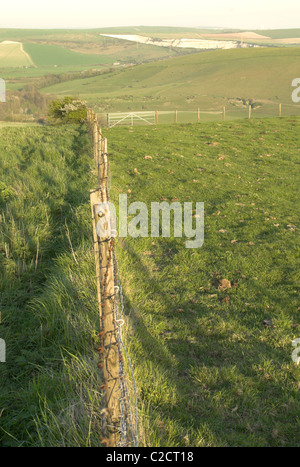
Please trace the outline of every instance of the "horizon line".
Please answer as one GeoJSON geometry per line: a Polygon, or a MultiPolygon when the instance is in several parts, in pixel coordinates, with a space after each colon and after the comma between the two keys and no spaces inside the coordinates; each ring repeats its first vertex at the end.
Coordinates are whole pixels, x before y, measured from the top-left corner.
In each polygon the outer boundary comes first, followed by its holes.
{"type": "Polygon", "coordinates": [[[0,26],[0,30],[6,29],[7,30],[99,30],[125,28],[155,28],[192,29],[200,30],[201,29],[206,29],[210,30],[215,29],[225,31],[237,30],[240,31],[265,31],[288,30],[295,30],[300,29],[295,27],[271,28],[243,28],[243,29],[236,27],[207,26],[177,26],[155,25],[132,25],[130,26],[120,25],[118,26],[96,27],[51,27],[21,27],[4,27],[0,26]]]}

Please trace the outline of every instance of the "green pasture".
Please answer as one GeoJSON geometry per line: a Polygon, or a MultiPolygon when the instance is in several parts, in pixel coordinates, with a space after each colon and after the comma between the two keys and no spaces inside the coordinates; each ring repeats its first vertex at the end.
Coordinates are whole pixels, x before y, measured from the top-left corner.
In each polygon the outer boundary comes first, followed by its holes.
{"type": "Polygon", "coordinates": [[[110,64],[114,61],[111,58],[103,56],[83,54],[71,51],[71,50],[54,45],[26,43],[24,47],[34,62],[38,67],[61,66],[71,66],[76,67],[76,65],[81,66],[97,66],[105,64],[110,64]]]}
{"type": "MultiPolygon", "coordinates": [[[[169,125],[104,130],[109,142],[112,200],[118,207],[118,195],[128,193],[128,202],[143,201],[149,208],[152,201],[205,202],[205,241],[201,249],[186,250],[184,238],[118,238],[117,249],[126,307],[126,343],[132,360],[138,391],[140,446],[299,446],[299,368],[292,360],[292,341],[299,336],[299,216],[297,205],[299,186],[299,117],[262,120],[169,125]]],[[[0,237],[1,313],[0,336],[7,344],[7,363],[0,366],[0,446],[100,446],[101,420],[100,376],[97,366],[98,313],[88,187],[94,186],[93,161],[90,142],[85,127],[27,127],[17,128],[0,128],[0,237]]]]}
{"type": "Polygon", "coordinates": [[[112,199],[117,207],[120,193],[128,195],[128,206],[135,201],[145,201],[150,216],[152,202],[205,202],[205,236],[203,248],[185,249],[186,238],[123,238],[118,240],[118,255],[125,297],[127,321],[127,341],[137,383],[140,415],[140,443],[146,446],[201,447],[246,446],[299,446],[300,369],[292,360],[292,340],[300,337],[299,302],[299,123],[299,118],[244,121],[132,128],[115,128],[104,131],[108,138],[111,170],[112,199]]]}
{"type": "Polygon", "coordinates": [[[300,48],[286,48],[278,49],[262,48],[260,49],[241,49],[195,53],[190,55],[113,71],[102,76],[73,81],[44,88],[43,92],[61,95],[72,94],[86,99],[100,111],[153,110],[195,110],[199,107],[203,109],[216,111],[225,105],[239,111],[242,99],[247,100],[251,99],[258,106],[262,107],[270,105],[292,104],[291,96],[293,89],[291,85],[293,80],[298,73],[298,66],[300,54],[300,48]]]}
{"type": "Polygon", "coordinates": [[[17,43],[1,44],[0,42],[0,69],[3,67],[31,67],[34,65],[30,59],[26,54],[22,48],[21,44],[17,43]]]}

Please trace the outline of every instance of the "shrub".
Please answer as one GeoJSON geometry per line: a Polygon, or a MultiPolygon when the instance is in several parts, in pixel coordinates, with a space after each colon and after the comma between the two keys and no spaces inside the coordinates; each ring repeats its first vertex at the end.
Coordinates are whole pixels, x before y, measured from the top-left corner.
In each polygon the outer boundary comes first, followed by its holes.
{"type": "Polygon", "coordinates": [[[82,123],[86,120],[87,116],[87,106],[85,102],[72,97],[65,97],[65,98],[57,100],[52,101],[49,106],[49,110],[48,115],[52,120],[60,120],[66,123],[82,123]]]}

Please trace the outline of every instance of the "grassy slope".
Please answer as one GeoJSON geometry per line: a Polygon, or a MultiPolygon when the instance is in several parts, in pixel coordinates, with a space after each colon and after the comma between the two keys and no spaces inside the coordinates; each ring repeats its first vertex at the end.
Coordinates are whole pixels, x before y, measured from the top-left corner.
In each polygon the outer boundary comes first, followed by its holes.
{"type": "Polygon", "coordinates": [[[205,244],[200,250],[186,250],[183,239],[126,239],[118,241],[118,252],[129,320],[128,340],[138,386],[142,441],[149,446],[299,446],[299,368],[292,361],[292,339],[299,337],[299,189],[299,119],[274,119],[264,121],[134,128],[118,128],[107,130],[112,174],[113,200],[117,205],[118,193],[130,191],[128,202],[143,201],[150,205],[151,200],[205,201],[205,244]],[[229,279],[235,287],[222,291],[218,289],[219,279],[229,279]],[[273,327],[264,327],[263,320],[272,320],[273,327]],[[153,159],[145,160],[144,155],[150,155],[153,159]]]}
{"type": "Polygon", "coordinates": [[[0,366],[0,446],[78,446],[99,445],[101,422],[98,414],[100,402],[99,391],[101,383],[96,367],[97,361],[95,336],[98,328],[98,318],[94,277],[93,246],[91,242],[89,192],[94,183],[91,173],[92,163],[90,143],[85,130],[70,126],[59,128],[24,127],[20,129],[12,128],[0,128],[0,302],[1,315],[0,337],[7,341],[7,363],[0,366]]]}
{"type": "Polygon", "coordinates": [[[49,66],[59,65],[70,66],[77,66],[100,65],[104,63],[112,63],[112,61],[109,57],[93,55],[82,54],[72,51],[68,49],[53,45],[39,44],[30,44],[28,43],[24,45],[24,48],[31,57],[35,64],[40,67],[49,66]]]}
{"type": "Polygon", "coordinates": [[[0,63],[0,71],[5,74],[8,78],[17,76],[22,75],[29,77],[54,72],[52,66],[59,65],[55,72],[74,71],[104,63],[108,64],[118,61],[125,63],[140,63],[151,60],[155,60],[175,56],[187,52],[162,49],[154,46],[138,45],[111,38],[101,37],[102,30],[34,30],[0,29],[0,40],[10,40],[19,41],[25,44],[26,51],[31,55],[34,62],[38,67],[38,69],[31,68],[27,70],[20,70],[17,72],[9,67],[21,66],[25,63],[13,63],[3,60],[0,63]]]}
{"type": "Polygon", "coordinates": [[[177,107],[185,110],[189,107],[219,108],[233,98],[250,98],[276,104],[281,101],[291,103],[291,84],[298,71],[300,48],[288,49],[247,49],[199,53],[155,63],[141,65],[125,70],[116,71],[106,75],[91,79],[77,80],[43,89],[46,92],[60,94],[75,93],[96,103],[100,102],[100,107],[115,110],[140,109],[143,105],[146,109],[165,109],[177,107]]]}
{"type": "Polygon", "coordinates": [[[294,38],[300,37],[300,29],[280,29],[278,30],[260,30],[254,31],[258,34],[264,35],[269,37],[273,39],[277,39],[294,38]]]}
{"type": "Polygon", "coordinates": [[[5,66],[6,67],[19,67],[32,66],[32,63],[29,58],[22,50],[19,44],[0,44],[0,68],[5,66]]]}
{"type": "MultiPolygon", "coordinates": [[[[206,202],[206,236],[202,250],[185,250],[183,240],[163,239],[125,240],[119,244],[118,252],[129,317],[128,341],[138,384],[141,419],[141,443],[153,446],[211,445],[216,446],[299,445],[299,370],[291,361],[291,340],[299,335],[298,289],[299,273],[299,217],[297,206],[299,181],[298,174],[299,120],[276,119],[262,122],[248,122],[128,129],[120,128],[108,131],[114,198],[131,188],[130,201],[158,201],[162,198],[206,202]],[[236,286],[226,291],[217,290],[216,280],[228,278],[236,286]],[[265,329],[262,324],[263,319],[272,319],[275,327],[265,329]],[[146,154],[152,156],[152,160],[143,160],[146,154]]],[[[51,128],[1,129],[0,250],[0,300],[1,314],[0,337],[7,339],[8,363],[0,366],[0,445],[71,446],[99,445],[99,375],[95,370],[94,340],[98,322],[87,186],[92,186],[90,148],[86,134],[75,127],[51,128]]]]}
{"type": "MultiPolygon", "coordinates": [[[[38,30],[0,29],[0,41],[5,40],[19,41],[26,44],[25,48],[33,51],[33,60],[39,64],[36,69],[26,62],[18,60],[0,61],[0,75],[5,77],[8,82],[8,88],[12,89],[24,86],[31,77],[52,73],[62,73],[83,70],[92,66],[107,64],[118,61],[125,63],[141,63],[173,57],[192,52],[187,50],[177,49],[169,49],[132,43],[112,38],[102,37],[101,33],[130,33],[146,35],[157,37],[163,36],[168,37],[199,37],[203,34],[216,33],[215,30],[188,28],[146,27],[129,27],[125,28],[108,28],[85,30],[38,30]],[[30,65],[27,69],[20,68],[24,65],[30,65]],[[17,80],[16,83],[11,84],[10,79],[17,80]]],[[[299,30],[275,30],[265,32],[270,34],[271,38],[299,37],[299,30]]]]}

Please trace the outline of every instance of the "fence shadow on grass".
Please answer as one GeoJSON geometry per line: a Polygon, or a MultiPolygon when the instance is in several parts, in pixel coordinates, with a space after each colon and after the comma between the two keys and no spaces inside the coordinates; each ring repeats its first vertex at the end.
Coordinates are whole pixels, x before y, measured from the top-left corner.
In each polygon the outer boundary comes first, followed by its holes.
{"type": "MultiPolygon", "coordinates": [[[[286,354],[260,339],[262,333],[243,324],[243,313],[236,321],[237,335],[231,328],[222,330],[221,321],[226,324],[226,312],[220,317],[215,317],[215,311],[200,301],[196,305],[187,300],[180,302],[180,312],[177,305],[165,291],[160,282],[152,276],[151,272],[127,240],[123,245],[135,272],[135,277],[143,286],[146,295],[151,301],[153,307],[164,308],[167,312],[161,312],[147,306],[143,311],[143,300],[126,298],[129,322],[129,329],[133,329],[134,337],[128,336],[132,360],[134,364],[139,394],[140,405],[145,416],[144,422],[148,427],[148,445],[159,439],[167,446],[199,445],[228,446],[257,446],[276,445],[277,441],[271,433],[275,426],[282,426],[282,443],[289,445],[297,443],[293,422],[297,412],[296,404],[291,408],[290,421],[286,420],[286,414],[278,407],[288,407],[290,398],[283,373],[276,380],[276,370],[282,370],[286,363],[286,354]],[[157,330],[165,327],[166,332],[157,330]],[[149,324],[155,323],[158,329],[149,324]],[[270,360],[274,360],[270,368],[270,360]],[[241,327],[245,332],[245,339],[241,327]]],[[[262,289],[257,283],[252,286],[262,289]]]]}

